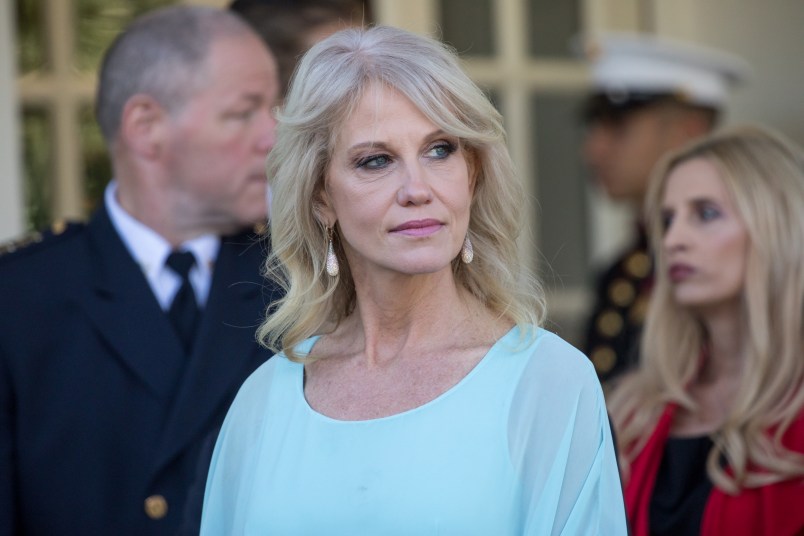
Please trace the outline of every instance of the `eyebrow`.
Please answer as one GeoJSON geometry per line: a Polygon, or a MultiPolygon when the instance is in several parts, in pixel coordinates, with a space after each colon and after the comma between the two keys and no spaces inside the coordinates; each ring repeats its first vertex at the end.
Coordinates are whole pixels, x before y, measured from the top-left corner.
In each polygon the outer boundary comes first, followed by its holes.
{"type": "MultiPolygon", "coordinates": [[[[381,141],[364,141],[348,147],[348,151],[360,150],[366,148],[386,150],[390,150],[388,143],[381,141]]],[[[424,137],[425,140],[429,140],[447,134],[441,129],[437,129],[424,137]]]]}
{"type": "Polygon", "coordinates": [[[704,204],[721,204],[717,200],[712,197],[696,197],[687,201],[688,204],[694,205],[698,206],[704,204]]]}
{"type": "MultiPolygon", "coordinates": [[[[699,206],[703,204],[714,204],[719,206],[722,204],[712,197],[696,197],[682,202],[686,205],[699,206]]],[[[664,203],[660,205],[660,210],[665,211],[674,209],[664,203]]]]}
{"type": "Polygon", "coordinates": [[[262,94],[258,93],[248,93],[244,94],[241,94],[238,100],[246,100],[254,103],[259,104],[265,101],[265,99],[262,94]]]}

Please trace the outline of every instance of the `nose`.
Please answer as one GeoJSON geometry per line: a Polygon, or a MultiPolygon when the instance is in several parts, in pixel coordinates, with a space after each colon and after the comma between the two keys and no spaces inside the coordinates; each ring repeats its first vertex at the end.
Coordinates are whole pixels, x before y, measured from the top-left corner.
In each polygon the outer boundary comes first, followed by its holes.
{"type": "Polygon", "coordinates": [[[277,122],[273,114],[273,110],[269,108],[263,112],[263,117],[258,127],[259,131],[256,143],[257,151],[264,155],[268,153],[274,146],[276,139],[276,128],[277,122]]]}
{"type": "Polygon", "coordinates": [[[598,125],[590,125],[584,139],[582,150],[584,160],[589,166],[595,169],[601,166],[606,157],[609,153],[608,143],[609,137],[602,126],[598,125]]]}
{"type": "Polygon", "coordinates": [[[688,230],[688,225],[680,217],[676,216],[666,225],[662,242],[663,247],[666,253],[670,253],[684,249],[689,245],[688,242],[689,235],[688,230]]]}
{"type": "Polygon", "coordinates": [[[428,204],[432,199],[433,193],[426,179],[426,172],[419,163],[415,163],[404,167],[402,183],[397,193],[397,201],[401,206],[428,204]]]}
{"type": "Polygon", "coordinates": [[[591,165],[593,165],[600,160],[600,156],[605,152],[604,147],[605,138],[599,126],[594,125],[590,125],[583,140],[583,154],[584,160],[591,165]]]}

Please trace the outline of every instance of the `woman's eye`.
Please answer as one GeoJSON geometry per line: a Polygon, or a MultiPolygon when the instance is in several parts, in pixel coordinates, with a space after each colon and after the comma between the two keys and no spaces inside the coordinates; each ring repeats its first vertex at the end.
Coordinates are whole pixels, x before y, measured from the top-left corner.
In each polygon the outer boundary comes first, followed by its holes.
{"type": "Polygon", "coordinates": [[[239,110],[231,112],[231,117],[241,120],[248,120],[255,114],[255,110],[251,108],[244,110],[239,110]]]}
{"type": "Polygon", "coordinates": [[[442,142],[437,144],[430,148],[427,154],[430,157],[437,159],[443,159],[454,153],[456,149],[455,145],[446,142],[442,142]]]}
{"type": "Polygon", "coordinates": [[[390,158],[386,155],[373,155],[362,159],[358,161],[357,166],[365,169],[372,170],[381,169],[387,166],[390,162],[390,158]]]}
{"type": "Polygon", "coordinates": [[[669,212],[664,212],[661,217],[661,223],[663,232],[667,232],[672,224],[673,220],[673,214],[669,212]]]}
{"type": "Polygon", "coordinates": [[[710,221],[719,217],[721,212],[716,208],[712,206],[702,206],[699,210],[699,216],[702,221],[710,221]]]}

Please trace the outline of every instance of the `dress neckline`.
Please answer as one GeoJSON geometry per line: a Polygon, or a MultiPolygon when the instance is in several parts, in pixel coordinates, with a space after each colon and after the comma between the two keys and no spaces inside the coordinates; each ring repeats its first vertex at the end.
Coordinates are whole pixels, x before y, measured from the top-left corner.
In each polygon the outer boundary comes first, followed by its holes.
{"type": "MultiPolygon", "coordinates": [[[[484,355],[468,373],[455,384],[431,400],[419,406],[406,410],[377,418],[353,420],[330,417],[314,409],[307,400],[304,391],[304,365],[300,363],[294,363],[298,366],[295,373],[297,377],[293,383],[294,387],[294,396],[308,414],[324,422],[348,425],[364,425],[394,420],[404,418],[426,410],[448,398],[454,393],[460,390],[484,369],[497,353],[497,349],[506,341],[518,333],[520,329],[515,325],[492,344],[484,355]]],[[[305,350],[309,352],[321,336],[317,335],[308,339],[309,347],[305,350]]]]}

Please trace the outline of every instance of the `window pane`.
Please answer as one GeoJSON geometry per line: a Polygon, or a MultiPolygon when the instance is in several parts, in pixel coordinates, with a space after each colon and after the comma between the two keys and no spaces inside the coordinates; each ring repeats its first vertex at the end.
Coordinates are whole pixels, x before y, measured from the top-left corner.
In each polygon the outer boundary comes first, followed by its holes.
{"type": "Polygon", "coordinates": [[[491,0],[439,0],[438,4],[440,25],[443,31],[443,40],[456,48],[461,56],[490,56],[494,54],[493,10],[491,0]]]}
{"type": "Polygon", "coordinates": [[[99,68],[101,57],[112,41],[116,37],[129,21],[140,14],[157,7],[175,3],[175,0],[75,0],[76,30],[76,52],[75,63],[79,70],[92,72],[99,68]]]}
{"type": "Polygon", "coordinates": [[[554,57],[568,57],[572,55],[569,47],[570,39],[578,33],[580,28],[580,8],[576,0],[528,0],[527,4],[529,25],[528,32],[528,51],[531,56],[554,57]]]}
{"type": "Polygon", "coordinates": [[[19,73],[24,74],[37,70],[44,70],[48,68],[47,57],[44,35],[44,3],[40,0],[16,0],[15,11],[16,15],[17,65],[19,73]]]}
{"type": "Polygon", "coordinates": [[[49,109],[38,107],[27,107],[23,110],[22,119],[22,141],[24,176],[24,190],[26,213],[26,223],[29,230],[34,230],[46,227],[51,220],[52,194],[53,190],[50,179],[53,175],[53,167],[51,157],[53,142],[51,134],[53,130],[51,123],[51,115],[49,109]]]}
{"type": "Polygon", "coordinates": [[[112,177],[111,163],[98,125],[95,120],[93,108],[89,106],[82,108],[79,115],[83,163],[85,176],[84,193],[84,211],[86,216],[90,215],[102,200],[104,188],[112,177]]]}
{"type": "Polygon", "coordinates": [[[536,93],[533,98],[532,122],[536,144],[536,169],[538,180],[537,199],[539,207],[539,220],[538,225],[540,253],[550,267],[542,274],[546,285],[560,290],[585,285],[589,280],[587,234],[587,183],[580,153],[583,132],[578,117],[578,110],[583,98],[581,95],[546,93],[536,93]]]}

